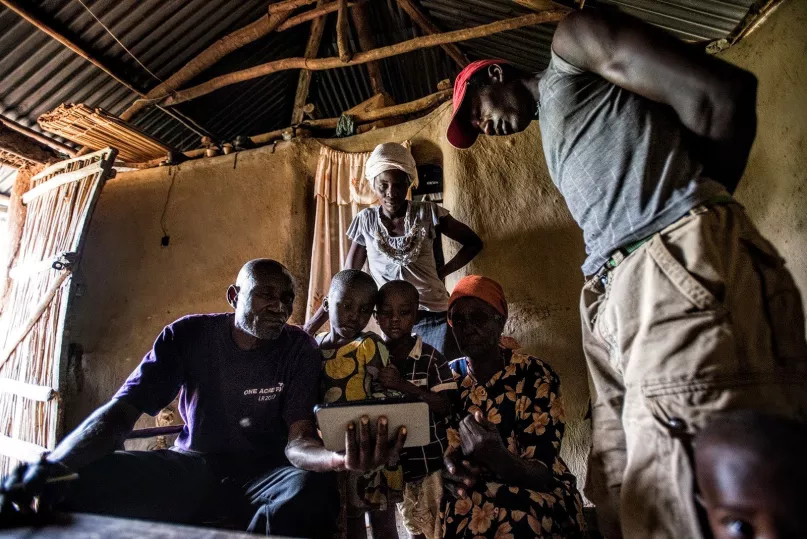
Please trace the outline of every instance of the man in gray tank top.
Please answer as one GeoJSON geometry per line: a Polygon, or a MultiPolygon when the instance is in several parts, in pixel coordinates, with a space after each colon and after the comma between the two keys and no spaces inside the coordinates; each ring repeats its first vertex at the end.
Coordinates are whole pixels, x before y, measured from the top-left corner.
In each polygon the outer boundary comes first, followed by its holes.
{"type": "Polygon", "coordinates": [[[479,134],[507,135],[524,130],[537,116],[549,173],[583,232],[588,256],[582,268],[587,278],[581,297],[583,345],[590,372],[593,432],[585,494],[597,505],[598,519],[606,537],[702,538],[702,516],[696,503],[689,439],[723,410],[757,408],[802,418],[807,410],[807,359],[801,298],[783,261],[730,196],[743,174],[756,129],[756,77],[629,17],[588,11],[573,13],[559,25],[553,40],[551,60],[545,73],[526,74],[499,60],[476,61],[460,72],[454,87],[454,112],[446,138],[457,148],[469,148],[479,134]]]}

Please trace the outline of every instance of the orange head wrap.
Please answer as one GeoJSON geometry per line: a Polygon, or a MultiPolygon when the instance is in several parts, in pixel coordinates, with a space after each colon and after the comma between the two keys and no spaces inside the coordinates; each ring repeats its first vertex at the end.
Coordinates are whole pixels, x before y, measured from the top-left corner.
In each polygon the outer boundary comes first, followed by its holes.
{"type": "Polygon", "coordinates": [[[463,297],[472,297],[477,298],[487,303],[506,318],[508,314],[508,308],[502,287],[495,281],[487,277],[476,275],[470,275],[461,279],[455,286],[449,299],[448,310],[459,299],[463,297]]]}

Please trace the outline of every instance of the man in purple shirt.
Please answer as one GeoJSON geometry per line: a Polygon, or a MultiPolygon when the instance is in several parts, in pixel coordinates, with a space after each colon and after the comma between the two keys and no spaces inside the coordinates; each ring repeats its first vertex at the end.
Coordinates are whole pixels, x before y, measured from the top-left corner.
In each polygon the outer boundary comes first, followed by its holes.
{"type": "Polygon", "coordinates": [[[186,316],[165,327],[151,350],[110,401],[97,410],[38,464],[20,466],[4,483],[22,485],[14,493],[17,506],[28,506],[32,496],[44,493],[50,502],[55,498],[45,487],[45,480],[78,472],[79,476],[60,497],[59,509],[184,523],[229,525],[257,533],[301,537],[327,537],[334,532],[340,504],[333,470],[370,470],[402,448],[402,435],[391,448],[386,442],[386,424],[380,425],[377,448],[366,425],[350,426],[345,453],[325,450],[314,429],[313,408],[317,401],[321,359],[314,340],[298,327],[286,325],[294,302],[294,279],[283,265],[267,258],[248,261],[226,294],[234,313],[186,316]],[[171,450],[117,452],[143,412],[154,416],[177,396],[185,427],[171,450]]]}

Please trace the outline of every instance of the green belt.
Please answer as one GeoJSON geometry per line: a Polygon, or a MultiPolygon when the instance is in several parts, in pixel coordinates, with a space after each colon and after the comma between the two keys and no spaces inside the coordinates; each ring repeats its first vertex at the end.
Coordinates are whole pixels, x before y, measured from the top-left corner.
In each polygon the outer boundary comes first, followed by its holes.
{"type": "MultiPolygon", "coordinates": [[[[622,255],[618,261],[616,256],[612,256],[605,264],[606,268],[616,268],[622,260],[637,250],[651,239],[655,233],[649,236],[628,245],[617,250],[622,255]]],[[[711,206],[723,204],[727,204],[736,202],[731,195],[717,195],[698,205],[699,206],[711,206]]]]}
{"type": "MultiPolygon", "coordinates": [[[[638,249],[652,238],[652,235],[633,243],[617,250],[623,254],[623,259],[638,249]]],[[[606,266],[610,268],[615,268],[619,263],[613,255],[606,263],[606,266]]]]}

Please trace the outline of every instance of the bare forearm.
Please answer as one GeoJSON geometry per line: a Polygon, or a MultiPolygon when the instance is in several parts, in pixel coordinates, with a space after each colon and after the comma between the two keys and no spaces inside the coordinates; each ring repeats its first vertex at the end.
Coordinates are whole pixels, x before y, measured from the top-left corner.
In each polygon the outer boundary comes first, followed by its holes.
{"type": "Polygon", "coordinates": [[[439,271],[440,277],[442,278],[460,269],[469,263],[482,250],[484,245],[482,239],[467,225],[455,219],[451,215],[446,215],[440,221],[438,227],[439,232],[445,236],[459,243],[462,247],[451,260],[446,263],[439,271]]]}
{"type": "Polygon", "coordinates": [[[291,464],[296,467],[305,470],[319,472],[323,472],[336,471],[342,469],[344,462],[344,456],[340,454],[326,449],[323,445],[321,441],[313,438],[300,438],[289,442],[286,448],[286,456],[291,464]]]}
{"type": "Polygon", "coordinates": [[[141,413],[129,405],[118,401],[113,401],[98,409],[60,443],[48,457],[48,460],[62,464],[73,470],[77,470],[110,453],[121,447],[124,441],[133,428],[135,422],[141,413]]]}
{"type": "Polygon", "coordinates": [[[477,256],[482,249],[482,245],[481,242],[463,246],[450,261],[447,262],[441,269],[441,276],[444,277],[464,267],[477,256]]]}
{"type": "Polygon", "coordinates": [[[321,305],[314,314],[306,323],[304,326],[305,331],[312,335],[316,333],[329,318],[328,313],[321,305]]]}

